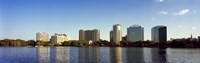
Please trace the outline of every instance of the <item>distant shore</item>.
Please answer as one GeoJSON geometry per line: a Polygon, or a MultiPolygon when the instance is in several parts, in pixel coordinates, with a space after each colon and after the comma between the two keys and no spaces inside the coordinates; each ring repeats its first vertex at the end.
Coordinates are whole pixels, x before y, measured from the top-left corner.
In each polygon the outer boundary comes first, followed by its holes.
{"type": "Polygon", "coordinates": [[[115,42],[111,42],[104,40],[99,41],[97,42],[93,42],[89,44],[89,42],[85,41],[66,41],[61,44],[55,44],[51,42],[38,41],[30,40],[27,41],[18,39],[14,40],[10,39],[3,39],[5,40],[0,40],[0,46],[2,47],[6,46],[21,47],[45,47],[49,46],[53,47],[64,46],[68,46],[83,47],[141,47],[156,48],[200,48],[200,41],[193,41],[185,39],[186,40],[174,40],[163,43],[164,42],[157,43],[150,41],[144,41],[132,42],[122,41],[118,44],[115,44],[115,42]]]}

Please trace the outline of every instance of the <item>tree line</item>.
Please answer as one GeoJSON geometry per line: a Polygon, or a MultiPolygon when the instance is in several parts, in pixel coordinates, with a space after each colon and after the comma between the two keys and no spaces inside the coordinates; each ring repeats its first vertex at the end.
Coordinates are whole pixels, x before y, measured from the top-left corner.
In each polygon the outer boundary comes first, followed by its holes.
{"type": "Polygon", "coordinates": [[[47,41],[48,42],[43,41],[27,40],[27,41],[19,39],[14,40],[12,39],[3,39],[5,40],[0,40],[0,46],[13,46],[18,47],[29,46],[33,47],[38,46],[69,46],[84,47],[164,47],[179,48],[200,48],[200,40],[195,40],[185,39],[175,40],[169,41],[165,43],[156,43],[148,40],[146,41],[140,41],[134,42],[122,41],[118,44],[117,44],[114,42],[110,42],[105,40],[101,40],[96,42],[92,42],[90,45],[88,41],[66,41],[59,45],[55,45],[54,43],[47,41]]]}

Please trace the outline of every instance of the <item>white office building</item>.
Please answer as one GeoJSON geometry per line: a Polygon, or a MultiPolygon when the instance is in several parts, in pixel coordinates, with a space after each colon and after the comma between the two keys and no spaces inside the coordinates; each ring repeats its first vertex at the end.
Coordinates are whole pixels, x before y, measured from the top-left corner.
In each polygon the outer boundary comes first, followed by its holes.
{"type": "Polygon", "coordinates": [[[53,44],[58,44],[59,45],[63,43],[65,41],[69,41],[70,39],[70,37],[66,34],[59,34],[55,33],[52,37],[51,35],[51,42],[55,43],[53,44]]]}
{"type": "Polygon", "coordinates": [[[114,43],[119,44],[120,41],[122,41],[122,28],[120,24],[115,24],[117,25],[113,25],[113,42],[116,42],[114,43]]]}
{"type": "Polygon", "coordinates": [[[36,33],[36,41],[49,41],[49,34],[44,32],[40,32],[36,33]]]}

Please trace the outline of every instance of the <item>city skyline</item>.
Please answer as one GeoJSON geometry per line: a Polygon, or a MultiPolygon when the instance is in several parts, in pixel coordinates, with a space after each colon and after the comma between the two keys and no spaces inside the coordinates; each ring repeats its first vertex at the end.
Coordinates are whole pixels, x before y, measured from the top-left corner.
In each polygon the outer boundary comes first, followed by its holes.
{"type": "Polygon", "coordinates": [[[158,25],[163,25],[167,26],[168,30],[167,39],[174,38],[185,38],[190,37],[191,33],[195,37],[199,36],[200,26],[199,24],[200,8],[198,7],[200,2],[199,0],[141,0],[130,0],[122,1],[118,0],[114,1],[108,0],[99,1],[97,0],[83,1],[79,0],[75,1],[53,0],[28,0],[30,1],[22,0],[2,0],[0,3],[2,3],[0,6],[0,33],[0,39],[21,39],[28,40],[35,39],[35,33],[40,32],[45,32],[51,35],[55,33],[68,33],[72,40],[78,40],[78,29],[99,29],[101,34],[100,38],[102,39],[109,40],[109,32],[114,24],[122,24],[122,36],[125,36],[127,31],[126,30],[130,25],[137,24],[141,25],[144,29],[144,40],[151,40],[151,28],[158,25]]]}

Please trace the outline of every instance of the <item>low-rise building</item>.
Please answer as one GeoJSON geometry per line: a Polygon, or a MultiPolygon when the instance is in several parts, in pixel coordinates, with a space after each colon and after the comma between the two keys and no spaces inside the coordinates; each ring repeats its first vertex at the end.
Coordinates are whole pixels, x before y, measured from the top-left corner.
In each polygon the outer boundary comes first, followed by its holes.
{"type": "Polygon", "coordinates": [[[49,34],[44,32],[40,32],[36,33],[36,41],[49,41],[49,34]]]}
{"type": "Polygon", "coordinates": [[[68,41],[70,40],[70,37],[66,34],[59,34],[55,33],[52,37],[51,35],[51,42],[54,42],[52,43],[59,45],[63,43],[61,42],[68,41]]]}

